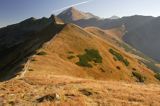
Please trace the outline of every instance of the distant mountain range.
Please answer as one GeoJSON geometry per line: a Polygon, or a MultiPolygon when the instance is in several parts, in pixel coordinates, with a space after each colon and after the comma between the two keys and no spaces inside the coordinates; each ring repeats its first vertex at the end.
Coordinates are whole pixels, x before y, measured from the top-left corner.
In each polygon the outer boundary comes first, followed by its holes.
{"type": "Polygon", "coordinates": [[[65,22],[69,23],[73,23],[78,25],[82,27],[94,26],[97,27],[104,29],[108,29],[121,26],[124,25],[126,29],[126,33],[124,35],[122,39],[127,43],[139,50],[156,60],[159,61],[160,61],[160,49],[158,49],[160,44],[160,30],[159,32],[160,24],[160,19],[159,17],[145,16],[138,15],[125,17],[120,18],[116,16],[109,18],[104,19],[98,18],[96,17],[98,16],[91,15],[88,19],[88,14],[86,14],[78,10],[74,8],[70,8],[66,10],[58,15],[58,17],[63,19],[65,22]],[[80,19],[76,18],[76,16],[78,17],[80,16],[80,19]],[[81,14],[83,13],[83,18],[81,15],[78,14],[81,14]],[[69,14],[71,15],[68,15],[69,14]],[[77,14],[79,15],[76,15],[77,14]]]}

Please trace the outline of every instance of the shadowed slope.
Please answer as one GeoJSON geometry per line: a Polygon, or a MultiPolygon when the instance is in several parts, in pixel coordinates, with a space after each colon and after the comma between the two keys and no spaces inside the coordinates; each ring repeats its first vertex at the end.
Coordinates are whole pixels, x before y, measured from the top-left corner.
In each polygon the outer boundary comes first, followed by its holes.
{"type": "MultiPolygon", "coordinates": [[[[21,42],[18,41],[20,40],[15,41],[15,43],[12,43],[12,46],[2,50],[4,51],[2,52],[1,53],[1,67],[0,71],[1,71],[0,77],[1,81],[5,80],[16,75],[17,71],[21,71],[23,67],[23,62],[25,62],[28,56],[34,53],[35,53],[35,51],[43,45],[43,43],[48,41],[63,28],[64,25],[57,25],[55,22],[54,18],[53,16],[51,20],[49,21],[52,21],[51,24],[46,27],[40,31],[35,31],[34,33],[30,33],[30,34],[25,33],[26,36],[23,36],[21,42]]],[[[29,23],[27,22],[26,22],[27,24],[29,23]]],[[[11,41],[13,41],[12,39],[11,41]]],[[[8,46],[7,44],[6,46],[8,46]]]]}

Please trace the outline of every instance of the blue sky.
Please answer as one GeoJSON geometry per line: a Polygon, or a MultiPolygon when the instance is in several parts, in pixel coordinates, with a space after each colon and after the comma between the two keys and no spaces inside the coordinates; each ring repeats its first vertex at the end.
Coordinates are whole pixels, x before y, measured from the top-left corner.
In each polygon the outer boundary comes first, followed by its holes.
{"type": "MultiPolygon", "coordinates": [[[[62,8],[68,6],[78,3],[84,2],[88,0],[0,0],[0,27],[15,23],[16,23],[30,17],[34,17],[39,18],[44,16],[47,17],[48,17],[55,12],[54,11],[62,8]]],[[[116,15],[121,17],[124,16],[128,16],[137,14],[140,15],[145,15],[160,16],[160,0],[90,0],[90,2],[76,6],[79,9],[86,12],[90,12],[94,14],[103,18],[110,17],[113,15],[116,15]]],[[[61,11],[57,12],[56,13],[56,14],[60,12],[61,11]]]]}

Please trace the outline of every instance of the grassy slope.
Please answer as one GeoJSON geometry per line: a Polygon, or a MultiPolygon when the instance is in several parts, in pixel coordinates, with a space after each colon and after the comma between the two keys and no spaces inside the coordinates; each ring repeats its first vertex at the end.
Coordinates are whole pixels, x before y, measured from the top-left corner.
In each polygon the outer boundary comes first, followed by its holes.
{"type": "Polygon", "coordinates": [[[102,80],[116,80],[120,81],[121,80],[129,82],[134,82],[136,79],[132,76],[132,72],[133,68],[134,68],[143,75],[147,77],[146,82],[145,80],[146,83],[153,82],[158,82],[154,77],[154,73],[143,64],[138,62],[138,59],[134,58],[132,54],[126,52],[122,49],[117,47],[114,43],[110,42],[85,31],[79,27],[72,24],[69,24],[56,36],[42,47],[41,50],[46,52],[47,55],[42,56],[36,55],[33,57],[36,61],[31,62],[29,66],[30,70],[31,69],[35,71],[27,72],[26,76],[30,76],[39,77],[44,76],[49,74],[49,76],[58,75],[65,75],[84,78],[88,78],[102,80]],[[85,52],[84,50],[89,48],[98,50],[103,59],[101,64],[96,64],[92,63],[94,67],[92,68],[87,68],[76,65],[75,63],[79,61],[77,55],[82,54],[85,52]],[[110,47],[118,52],[130,62],[130,64],[127,68],[123,63],[119,61],[114,61],[113,56],[109,51],[110,47]],[[72,59],[68,59],[69,56],[73,56],[76,57],[72,59]],[[117,67],[121,67],[118,70],[117,67]],[[74,52],[70,54],[69,52],[74,52]]]}
{"type": "Polygon", "coordinates": [[[121,37],[123,36],[125,32],[124,31],[121,27],[111,29],[105,30],[100,29],[95,27],[89,27],[85,28],[86,31],[90,31],[89,32],[94,34],[102,38],[107,40],[107,41],[112,43],[113,45],[113,43],[119,47],[125,50],[125,51],[135,55],[139,61],[143,63],[149,68],[155,72],[160,72],[160,68],[155,64],[158,64],[158,62],[149,57],[142,53],[143,52],[138,51],[129,45],[122,41],[121,37]]]}
{"type": "Polygon", "coordinates": [[[141,73],[147,77],[146,83],[152,82],[157,84],[157,80],[153,76],[154,73],[143,64],[139,64],[138,60],[139,58],[132,54],[125,52],[124,48],[121,48],[114,42],[109,38],[105,39],[105,40],[99,37],[101,35],[94,35],[74,25],[69,24],[58,34],[48,42],[45,43],[42,48],[37,51],[37,54],[33,55],[28,61],[29,61],[25,68],[26,72],[21,79],[13,79],[6,82],[0,83],[0,105],[28,105],[32,106],[39,105],[55,105],[66,106],[71,105],[89,106],[106,105],[111,106],[115,105],[116,106],[120,105],[135,106],[140,105],[145,106],[147,105],[160,106],[159,97],[160,86],[155,84],[146,84],[135,83],[135,78],[131,76],[133,66],[141,73]],[[103,59],[103,63],[95,65],[93,68],[87,68],[81,67],[75,64],[78,60],[77,54],[84,54],[84,48],[93,48],[98,50],[103,59]],[[130,62],[130,66],[126,67],[122,62],[116,61],[113,59],[113,55],[109,51],[110,48],[114,49],[124,57],[130,62]],[[55,93],[60,97],[57,101],[56,99],[40,103],[37,102],[37,99],[42,97],[46,95],[50,95],[54,94],[55,93]],[[77,58],[68,59],[69,55],[73,55],[77,58]],[[111,81],[106,81],[92,80],[90,79],[113,80],[111,81]],[[116,67],[116,66],[122,67],[120,71],[116,67]],[[84,78],[82,79],[76,77],[78,77],[84,78]],[[83,79],[88,77],[89,79],[83,79]]]}

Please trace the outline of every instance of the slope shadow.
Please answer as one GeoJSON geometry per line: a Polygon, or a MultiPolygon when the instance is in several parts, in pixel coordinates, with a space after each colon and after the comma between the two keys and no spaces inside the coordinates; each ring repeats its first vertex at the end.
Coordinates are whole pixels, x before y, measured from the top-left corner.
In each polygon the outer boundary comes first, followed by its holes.
{"type": "Polygon", "coordinates": [[[29,36],[31,37],[25,40],[25,41],[14,46],[3,51],[4,52],[3,55],[0,55],[1,61],[0,59],[1,64],[4,64],[3,67],[0,68],[0,82],[1,82],[12,79],[13,78],[17,76],[20,71],[24,68],[23,63],[24,65],[27,61],[29,57],[36,53],[36,50],[42,47],[43,44],[51,39],[62,30],[65,26],[65,24],[62,25],[58,24],[52,23],[45,28],[40,31],[31,33],[29,36]]]}

